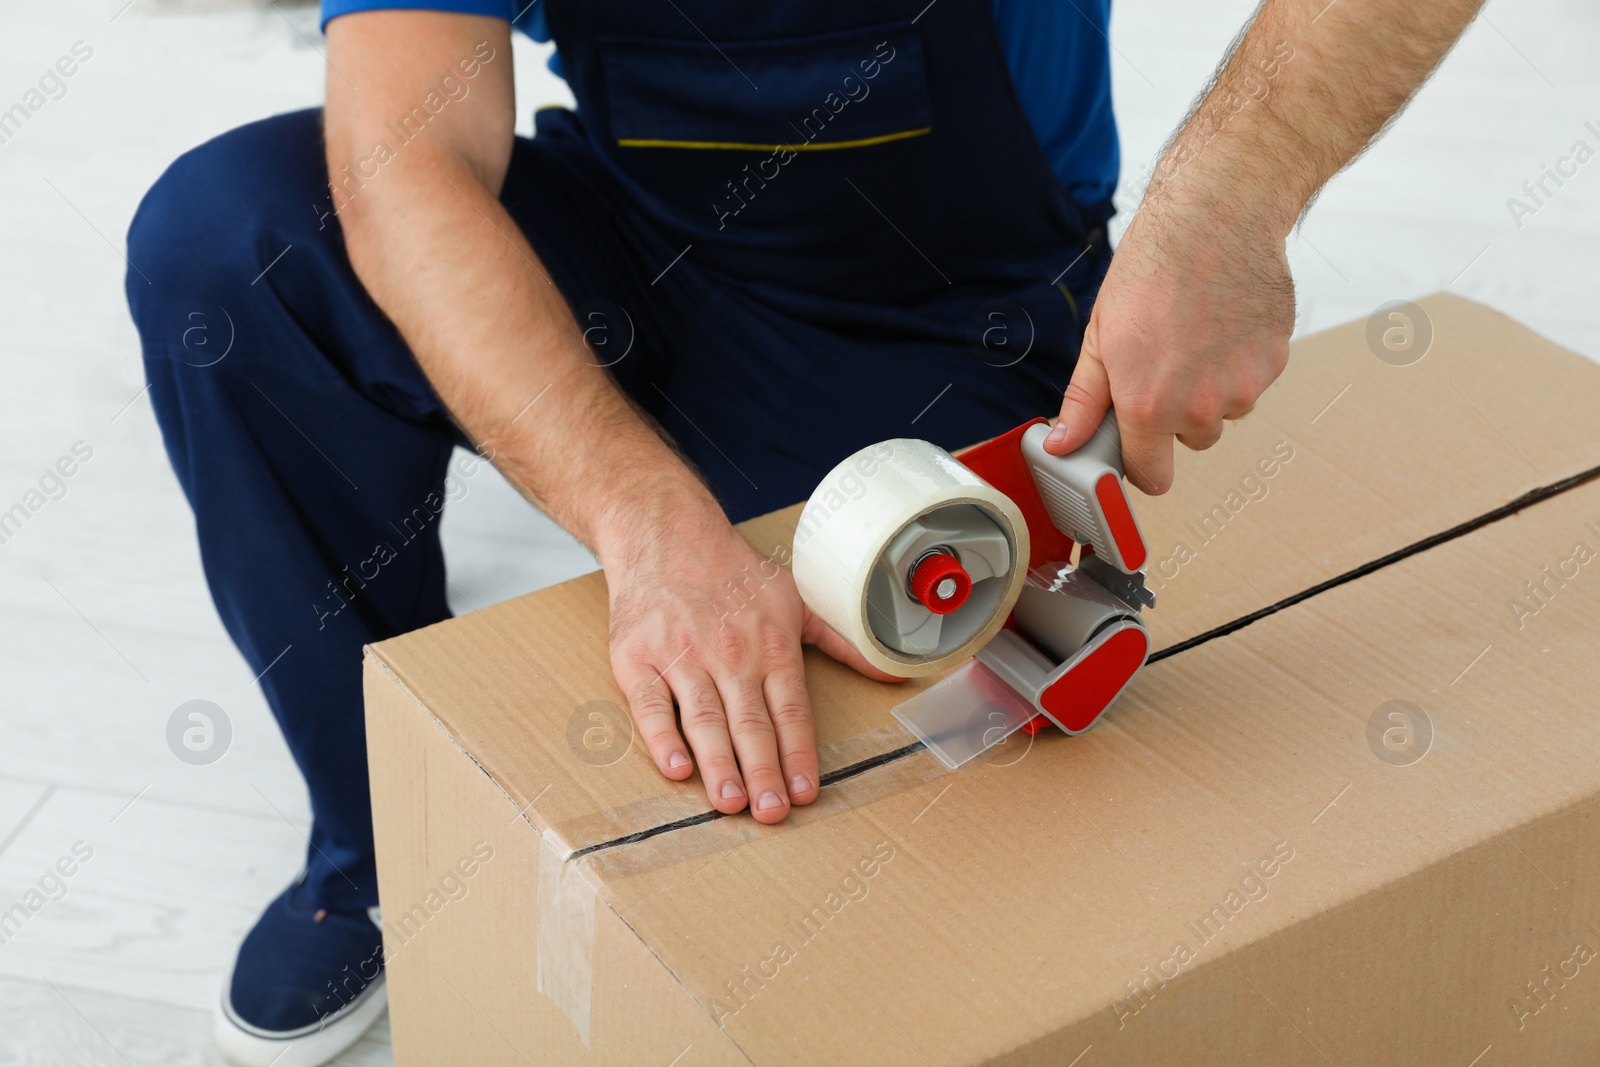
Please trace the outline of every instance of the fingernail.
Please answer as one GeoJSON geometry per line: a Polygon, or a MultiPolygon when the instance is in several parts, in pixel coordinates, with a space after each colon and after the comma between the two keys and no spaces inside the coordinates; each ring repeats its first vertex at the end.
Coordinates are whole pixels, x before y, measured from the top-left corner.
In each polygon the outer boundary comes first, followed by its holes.
{"type": "Polygon", "coordinates": [[[737,781],[729,780],[724,783],[721,789],[720,794],[722,799],[728,800],[740,798],[745,795],[743,789],[737,781]]]}
{"type": "Polygon", "coordinates": [[[809,779],[803,775],[795,775],[789,783],[791,795],[802,794],[808,791],[811,786],[809,779]]]}
{"type": "Polygon", "coordinates": [[[757,804],[757,810],[767,810],[783,806],[783,802],[779,795],[772,791],[768,791],[761,794],[757,804]]]}
{"type": "Polygon", "coordinates": [[[1046,446],[1057,446],[1063,443],[1067,438],[1068,432],[1064,423],[1058,423],[1050,432],[1044,442],[1046,446]]]}
{"type": "Polygon", "coordinates": [[[673,752],[668,760],[668,765],[669,769],[675,769],[689,765],[690,761],[684,753],[680,752],[673,752]]]}

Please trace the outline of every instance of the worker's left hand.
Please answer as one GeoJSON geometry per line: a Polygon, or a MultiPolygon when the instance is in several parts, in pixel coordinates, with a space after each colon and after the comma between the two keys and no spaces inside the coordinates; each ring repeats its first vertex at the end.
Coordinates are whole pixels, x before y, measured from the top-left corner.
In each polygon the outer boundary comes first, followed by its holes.
{"type": "Polygon", "coordinates": [[[632,534],[621,543],[604,537],[601,552],[610,598],[611,664],[653,762],[668,779],[684,780],[698,768],[709,803],[725,815],[749,808],[758,823],[781,822],[793,804],[811,804],[820,794],[820,768],[801,648],[808,643],[869,677],[892,682],[805,606],[790,572],[749,546],[706,493],[702,503],[641,500],[639,510],[618,525],[632,534]]]}
{"type": "Polygon", "coordinates": [[[1046,450],[1060,456],[1088,442],[1110,406],[1115,408],[1128,480],[1147,494],[1166,493],[1174,476],[1173,438],[1194,449],[1207,449],[1220,438],[1225,420],[1241,418],[1285,368],[1294,320],[1294,292],[1284,248],[1285,233],[1274,223],[1235,216],[1217,204],[1183,205],[1166,202],[1138,213],[1117,250],[1089,320],[1077,366],[1065,393],[1059,424],[1046,441],[1046,450]]]}

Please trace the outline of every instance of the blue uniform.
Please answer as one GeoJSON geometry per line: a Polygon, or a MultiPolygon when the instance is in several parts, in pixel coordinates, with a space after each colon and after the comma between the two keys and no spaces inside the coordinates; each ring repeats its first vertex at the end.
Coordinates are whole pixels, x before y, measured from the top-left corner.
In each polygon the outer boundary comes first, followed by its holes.
{"type": "MultiPolygon", "coordinates": [[[[1003,54],[1023,110],[1062,184],[1075,199],[1088,205],[1111,199],[1119,174],[1119,148],[1112,108],[1108,39],[1111,0],[993,0],[992,11],[1003,54]]],[[[551,41],[546,4],[524,0],[322,0],[322,21],[356,11],[399,8],[449,11],[515,20],[513,25],[539,42],[551,41]]],[[[564,75],[559,53],[551,59],[551,70],[564,75]]],[[[912,0],[908,18],[927,0],[912,0]]]]}
{"type": "MultiPolygon", "coordinates": [[[[1041,14],[1044,4],[985,0],[809,0],[763,6],[734,0],[539,0],[579,107],[539,112],[535,138],[515,140],[501,198],[618,382],[670,434],[736,520],[803,499],[835,461],[876,440],[909,435],[958,448],[1055,409],[1075,363],[1084,322],[1110,257],[1104,234],[1116,156],[1106,108],[1103,24],[1066,20],[1059,105],[1084,109],[1086,126],[1048,125],[1039,41],[1002,32],[1041,14]]],[[[377,903],[359,675],[362,646],[448,617],[439,529],[454,447],[465,440],[399,335],[350,268],[335,209],[362,188],[360,174],[339,175],[330,191],[317,110],[266,119],[223,135],[179,158],[144,199],[129,232],[128,298],[139,331],[154,409],[177,476],[193,507],[206,575],[223,622],[255,671],[309,787],[314,817],[307,889],[323,907],[345,910],[377,903]]],[[[447,105],[450,88],[390,128],[399,143],[447,105]]],[[[510,57],[464,56],[457,82],[475,68],[510,57]]]]}

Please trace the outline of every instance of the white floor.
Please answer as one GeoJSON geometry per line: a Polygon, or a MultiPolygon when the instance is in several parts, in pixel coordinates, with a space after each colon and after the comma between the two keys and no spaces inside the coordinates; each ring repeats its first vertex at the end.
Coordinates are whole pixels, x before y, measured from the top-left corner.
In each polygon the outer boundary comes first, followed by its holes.
{"type": "MultiPolygon", "coordinates": [[[[238,938],[298,866],[308,819],[304,792],[244,663],[226,640],[202,583],[189,514],[167,466],[143,387],[135,337],[121,298],[122,238],[141,193],[179,151],[240,122],[320,101],[323,69],[313,7],[196,0],[0,0],[0,111],[78,40],[94,55],[0,152],[0,510],[9,507],[79,440],[94,456],[0,553],[0,912],[23,897],[77,841],[93,854],[0,950],[0,1064],[212,1064],[207,1018],[221,973],[238,938]],[[181,763],[166,746],[165,723],[179,703],[200,697],[222,706],[233,725],[231,749],[211,767],[181,763]]],[[[1382,302],[1448,288],[1494,305],[1590,357],[1600,359],[1596,251],[1600,244],[1600,162],[1588,164],[1518,229],[1505,202],[1580,139],[1600,149],[1600,13],[1582,0],[1495,0],[1404,119],[1323,196],[1290,250],[1301,289],[1303,332],[1369,313],[1382,302]]],[[[1128,187],[1136,182],[1252,4],[1119,0],[1113,34],[1128,187]]],[[[444,535],[463,611],[591,569],[592,558],[485,472],[449,513],[444,535]]],[[[520,114],[566,95],[525,41],[517,46],[520,114]]],[[[387,1028],[382,1026],[340,1062],[389,1063],[387,1028]]],[[[1515,353],[1506,353],[1508,386],[1516,382],[1515,353]]]]}

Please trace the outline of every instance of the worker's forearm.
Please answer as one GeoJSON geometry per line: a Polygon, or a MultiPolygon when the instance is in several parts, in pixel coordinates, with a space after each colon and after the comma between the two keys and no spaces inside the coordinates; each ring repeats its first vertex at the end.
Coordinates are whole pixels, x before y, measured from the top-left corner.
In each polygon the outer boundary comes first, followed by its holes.
{"type": "Polygon", "coordinates": [[[488,178],[450,153],[419,144],[383,183],[375,183],[341,214],[352,264],[371,295],[397,325],[432,384],[468,436],[492,453],[494,462],[520,490],[607,561],[637,531],[666,516],[644,512],[707,513],[717,507],[705,488],[632,406],[588,350],[573,316],[520,231],[490,190],[488,178]]]}
{"type": "Polygon", "coordinates": [[[1320,187],[1361,151],[1425,80],[1480,8],[1482,0],[1333,0],[1266,0],[1210,88],[1163,155],[1153,175],[1144,203],[1158,212],[1166,205],[1214,209],[1243,223],[1268,225],[1284,236],[1320,187]]]}

